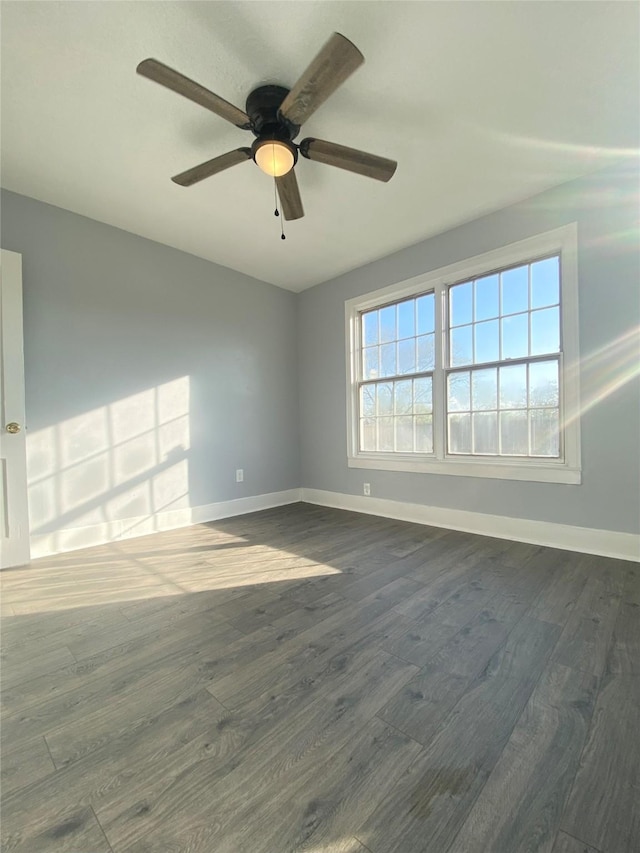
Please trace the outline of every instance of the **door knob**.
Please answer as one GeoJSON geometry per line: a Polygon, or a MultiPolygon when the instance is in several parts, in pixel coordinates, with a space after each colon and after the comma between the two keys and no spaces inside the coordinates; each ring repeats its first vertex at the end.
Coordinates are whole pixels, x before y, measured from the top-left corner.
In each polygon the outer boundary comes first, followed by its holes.
{"type": "Polygon", "coordinates": [[[15,422],[11,422],[6,425],[6,432],[13,434],[19,433],[21,428],[20,424],[15,422]]]}

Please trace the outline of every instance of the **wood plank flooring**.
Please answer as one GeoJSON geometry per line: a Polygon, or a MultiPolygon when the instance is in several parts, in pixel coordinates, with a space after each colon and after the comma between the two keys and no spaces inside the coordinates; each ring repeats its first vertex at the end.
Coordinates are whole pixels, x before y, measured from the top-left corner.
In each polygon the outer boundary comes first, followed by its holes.
{"type": "Polygon", "coordinates": [[[2,572],[2,850],[27,853],[496,853],[637,853],[640,846],[640,572],[636,564],[298,504],[291,506],[35,561],[31,566],[2,572]]]}

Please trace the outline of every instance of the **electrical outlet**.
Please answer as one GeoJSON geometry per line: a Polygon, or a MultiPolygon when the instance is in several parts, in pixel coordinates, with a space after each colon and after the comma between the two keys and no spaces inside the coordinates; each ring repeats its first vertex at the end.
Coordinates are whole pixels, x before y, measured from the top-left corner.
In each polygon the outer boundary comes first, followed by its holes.
{"type": "Polygon", "coordinates": [[[370,496],[371,493],[370,488],[370,484],[368,483],[364,483],[363,486],[363,492],[365,496],[370,496]]]}
{"type": "Polygon", "coordinates": [[[236,482],[239,483],[243,482],[244,478],[244,474],[243,469],[236,469],[236,482]]]}

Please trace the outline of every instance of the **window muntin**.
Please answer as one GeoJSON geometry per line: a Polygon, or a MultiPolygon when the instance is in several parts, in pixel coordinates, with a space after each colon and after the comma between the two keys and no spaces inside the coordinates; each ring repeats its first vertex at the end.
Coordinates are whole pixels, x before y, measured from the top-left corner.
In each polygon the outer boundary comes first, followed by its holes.
{"type": "Polygon", "coordinates": [[[446,378],[447,453],[451,455],[561,458],[560,425],[560,255],[556,254],[447,286],[448,324],[446,332],[448,359],[446,378]]]}
{"type": "Polygon", "coordinates": [[[433,454],[433,373],[435,366],[435,293],[425,293],[359,313],[360,338],[362,342],[358,384],[358,413],[359,417],[358,446],[362,452],[413,453],[433,454]]]}
{"type": "MultiPolygon", "coordinates": [[[[577,484],[581,482],[577,235],[576,223],[555,229],[351,299],[345,301],[347,364],[347,395],[348,467],[577,484]],[[379,355],[370,358],[371,379],[364,379],[361,316],[432,293],[435,307],[434,368],[424,373],[431,376],[433,452],[361,449],[360,410],[360,387],[369,381],[394,380],[416,376],[410,373],[379,377],[379,355]],[[450,357],[450,333],[455,328],[467,351],[450,357]],[[449,422],[457,432],[456,452],[449,452],[449,422]],[[454,292],[455,304],[452,311],[449,299],[451,288],[468,283],[467,293],[454,292]],[[450,387],[456,406],[449,411],[449,376],[456,373],[461,376],[450,387]],[[478,374],[495,367],[496,402],[493,398],[493,373],[478,374]],[[548,318],[557,316],[554,335],[548,318]],[[553,272],[560,258],[561,278],[553,272]],[[492,452],[470,453],[474,447],[492,452]],[[495,453],[496,431],[499,453],[495,453]],[[505,274],[502,288],[499,273],[505,274]],[[509,270],[521,270],[507,277],[509,270]],[[469,399],[464,401],[467,383],[469,399]],[[556,309],[545,316],[542,311],[556,309]]],[[[396,369],[410,370],[410,363],[398,368],[398,342],[407,338],[401,332],[396,339],[396,369]]],[[[383,446],[390,447],[389,422],[383,422],[383,446]]],[[[408,447],[408,438],[396,445],[394,424],[394,446],[408,447]]],[[[369,347],[381,345],[380,339],[367,341],[369,347]]],[[[378,336],[380,320],[376,317],[374,328],[378,336]]]]}
{"type": "Polygon", "coordinates": [[[412,374],[434,370],[435,322],[435,299],[433,293],[427,293],[360,313],[362,349],[362,375],[365,380],[412,374]]]}
{"type": "Polygon", "coordinates": [[[392,381],[369,382],[360,386],[360,449],[366,452],[375,451],[406,453],[433,453],[432,394],[432,376],[422,376],[392,381]]]}
{"type": "Polygon", "coordinates": [[[447,379],[448,453],[453,454],[559,458],[560,454],[559,407],[559,359],[553,359],[450,372],[447,379]]]}

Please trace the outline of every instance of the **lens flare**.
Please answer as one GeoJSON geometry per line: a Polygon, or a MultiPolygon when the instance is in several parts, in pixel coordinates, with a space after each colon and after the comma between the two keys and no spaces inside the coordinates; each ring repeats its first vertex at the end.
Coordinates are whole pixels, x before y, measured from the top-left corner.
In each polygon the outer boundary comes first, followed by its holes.
{"type": "Polygon", "coordinates": [[[640,327],[634,327],[607,344],[581,357],[580,361],[568,366],[566,383],[574,382],[579,376],[581,389],[581,402],[578,411],[567,412],[566,422],[570,423],[605,400],[611,395],[640,375],[640,327]]]}

